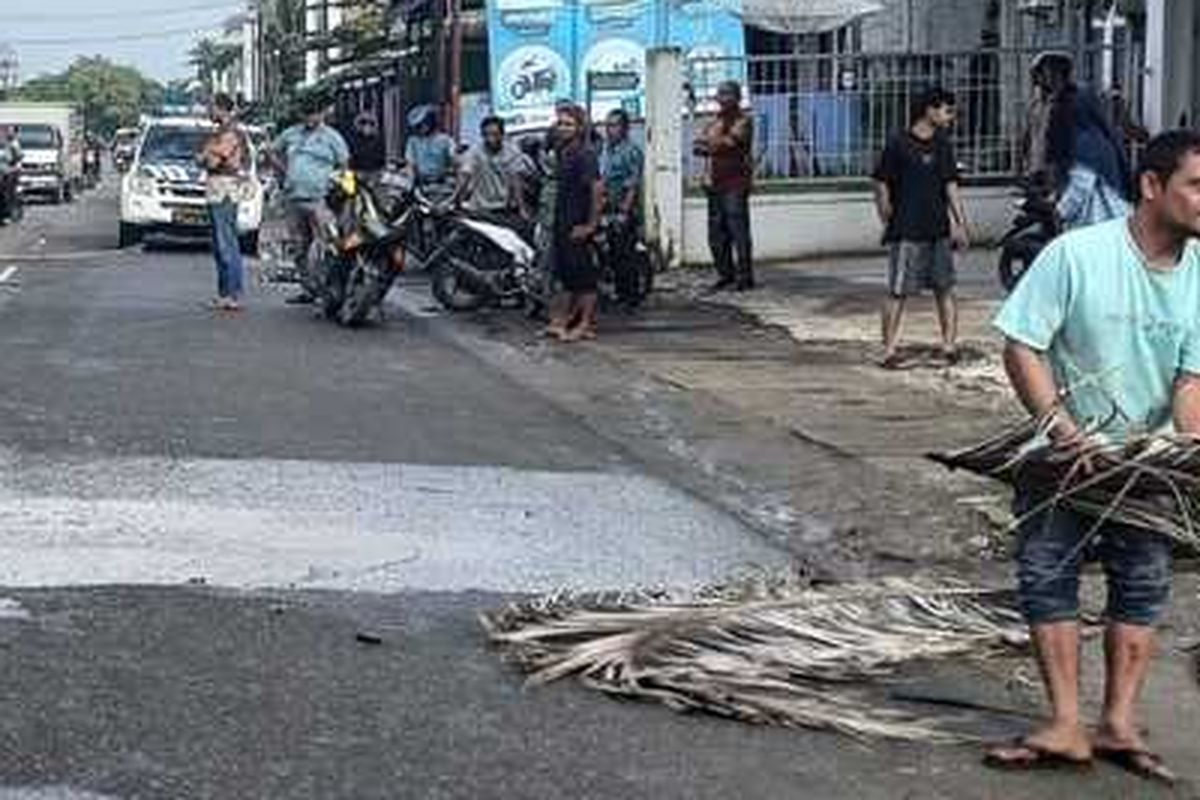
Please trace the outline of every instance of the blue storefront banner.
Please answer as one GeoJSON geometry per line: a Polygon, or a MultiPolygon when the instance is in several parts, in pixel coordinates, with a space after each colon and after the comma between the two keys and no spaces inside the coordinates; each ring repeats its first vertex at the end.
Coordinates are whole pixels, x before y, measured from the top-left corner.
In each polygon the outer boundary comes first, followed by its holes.
{"type": "Polygon", "coordinates": [[[714,81],[743,74],[740,61],[745,52],[743,23],[728,0],[487,0],[491,70],[491,86],[493,110],[516,126],[540,126],[552,120],[554,103],[563,99],[588,104],[594,117],[620,106],[639,117],[644,104],[645,51],[648,47],[668,45],[682,48],[689,59],[703,59],[715,68],[714,81]],[[637,80],[600,82],[589,75],[637,75],[637,80]],[[726,65],[712,59],[730,58],[726,65]]]}

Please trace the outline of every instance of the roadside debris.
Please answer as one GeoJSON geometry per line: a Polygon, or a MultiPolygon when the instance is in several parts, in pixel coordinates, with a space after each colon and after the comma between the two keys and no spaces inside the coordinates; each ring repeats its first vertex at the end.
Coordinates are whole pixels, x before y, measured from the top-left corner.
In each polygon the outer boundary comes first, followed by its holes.
{"type": "Polygon", "coordinates": [[[1025,647],[1027,631],[1007,592],[952,583],[888,580],[816,590],[799,587],[780,593],[674,599],[658,595],[550,596],[482,616],[482,624],[506,658],[528,673],[530,684],[537,685],[576,675],[586,685],[614,695],[657,700],[677,710],[700,710],[749,722],[832,730],[858,738],[880,737],[937,742],[959,742],[974,738],[956,730],[951,722],[880,704],[868,689],[897,676],[901,668],[916,661],[990,655],[1025,647]]]}
{"type": "Polygon", "coordinates": [[[382,635],[373,631],[363,630],[356,633],[356,641],[363,644],[374,645],[382,645],[384,640],[382,635]]]}
{"type": "Polygon", "coordinates": [[[1200,443],[1167,435],[1142,435],[1120,444],[1097,445],[1080,454],[1065,457],[1046,440],[1045,433],[1055,425],[1060,411],[1054,410],[1044,418],[1024,421],[973,447],[950,453],[932,453],[929,458],[952,469],[960,468],[1013,485],[1019,480],[1056,489],[1044,503],[1027,513],[1027,517],[1060,503],[1097,517],[1163,533],[1193,552],[1200,550],[1200,443]]]}

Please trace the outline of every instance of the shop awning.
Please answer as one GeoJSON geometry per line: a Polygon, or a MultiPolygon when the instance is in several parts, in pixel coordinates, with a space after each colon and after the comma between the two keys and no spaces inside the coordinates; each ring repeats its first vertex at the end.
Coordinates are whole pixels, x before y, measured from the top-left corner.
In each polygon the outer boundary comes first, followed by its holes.
{"type": "Polygon", "coordinates": [[[884,10],[884,5],[876,0],[719,0],[720,4],[741,15],[747,25],[779,33],[796,34],[807,34],[833,31],[843,27],[861,18],[884,10]]]}

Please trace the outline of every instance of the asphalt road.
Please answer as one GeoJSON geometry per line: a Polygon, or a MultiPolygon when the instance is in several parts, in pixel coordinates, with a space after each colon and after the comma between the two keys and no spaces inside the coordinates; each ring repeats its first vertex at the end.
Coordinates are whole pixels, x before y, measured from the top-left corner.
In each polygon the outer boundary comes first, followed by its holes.
{"type": "MultiPolygon", "coordinates": [[[[538,366],[479,327],[422,311],[421,286],[405,288],[403,310],[382,327],[342,332],[283,302],[280,291],[256,286],[244,315],[216,316],[202,305],[211,292],[212,264],[203,249],[173,247],[117,252],[114,196],[108,189],[66,208],[34,208],[21,228],[0,231],[0,581],[0,787],[7,798],[526,798],[1043,797],[1070,789],[1071,778],[1018,779],[981,772],[971,751],[888,746],[871,750],[834,736],[757,728],[606,699],[569,683],[532,691],[485,646],[475,615],[516,595],[550,589],[698,584],[750,567],[786,569],[791,559],[733,513],[706,501],[688,475],[667,470],[534,382],[519,380],[538,366]],[[355,641],[362,630],[379,634],[380,645],[355,641]]],[[[573,396],[604,398],[605,387],[590,370],[563,366],[573,396]]]]}

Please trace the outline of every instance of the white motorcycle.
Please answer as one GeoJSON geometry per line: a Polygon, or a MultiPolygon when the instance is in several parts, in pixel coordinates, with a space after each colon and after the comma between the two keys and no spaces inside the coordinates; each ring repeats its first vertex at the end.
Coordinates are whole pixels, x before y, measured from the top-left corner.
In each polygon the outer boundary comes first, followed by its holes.
{"type": "Polygon", "coordinates": [[[427,201],[421,204],[425,213],[445,215],[441,229],[446,235],[425,261],[432,275],[432,293],[446,309],[458,312],[475,310],[487,305],[522,305],[534,311],[547,303],[547,285],[539,266],[536,250],[510,227],[439,208],[427,201]]]}

